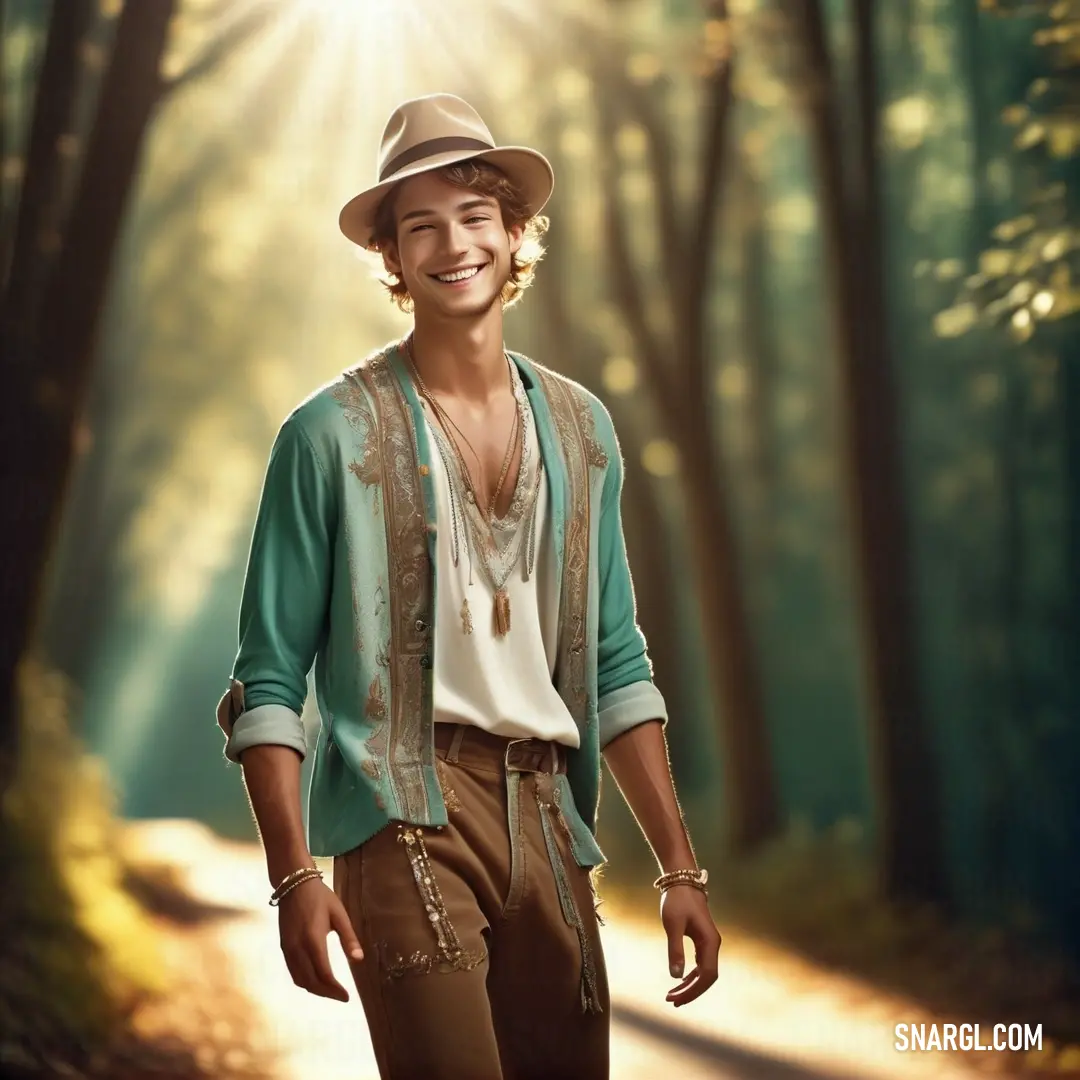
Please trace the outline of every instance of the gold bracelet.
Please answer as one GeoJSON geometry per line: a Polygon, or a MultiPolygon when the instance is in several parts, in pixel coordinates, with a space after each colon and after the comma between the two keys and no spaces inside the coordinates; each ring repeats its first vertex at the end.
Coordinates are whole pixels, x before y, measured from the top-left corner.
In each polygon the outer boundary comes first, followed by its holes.
{"type": "Polygon", "coordinates": [[[687,868],[675,870],[659,876],[652,885],[663,893],[673,886],[680,885],[690,885],[707,894],[706,886],[708,879],[708,871],[703,869],[691,869],[687,868]]]}
{"type": "Polygon", "coordinates": [[[273,892],[269,901],[270,906],[277,906],[285,895],[298,885],[317,877],[322,879],[323,875],[322,871],[316,866],[298,868],[285,877],[273,892]]]}

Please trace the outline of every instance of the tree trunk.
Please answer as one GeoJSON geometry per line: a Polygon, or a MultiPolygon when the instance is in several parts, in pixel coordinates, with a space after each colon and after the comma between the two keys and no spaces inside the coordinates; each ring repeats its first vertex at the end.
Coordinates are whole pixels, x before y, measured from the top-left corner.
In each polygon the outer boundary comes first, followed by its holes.
{"type": "MultiPolygon", "coordinates": [[[[73,433],[91,371],[99,316],[106,293],[111,261],[147,126],[162,89],[159,66],[176,0],[141,0],[124,4],[77,191],[58,255],[48,275],[39,316],[28,331],[9,307],[0,332],[9,370],[7,392],[0,401],[0,423],[5,477],[4,530],[9,545],[0,572],[0,788],[6,787],[18,752],[17,678],[20,661],[34,637],[37,606],[73,454],[73,433]]],[[[11,282],[31,276],[38,251],[30,246],[12,267],[11,282]]],[[[39,108],[53,108],[47,87],[38,98],[39,108]]],[[[32,201],[24,206],[24,213],[34,213],[32,201]]]]}
{"type": "Polygon", "coordinates": [[[944,900],[937,766],[920,699],[912,605],[912,569],[899,446],[897,405],[888,340],[877,138],[878,99],[874,58],[873,19],[869,0],[856,0],[858,102],[859,106],[858,191],[846,192],[836,87],[827,41],[826,18],[821,0],[795,0],[801,9],[801,30],[808,66],[810,127],[819,188],[839,374],[841,437],[858,583],[857,590],[877,794],[882,885],[886,895],[898,900],[944,900]]]}
{"type": "MultiPolygon", "coordinates": [[[[690,221],[681,227],[670,174],[674,155],[667,129],[647,95],[625,82],[612,82],[626,65],[604,65],[597,78],[599,125],[597,148],[604,185],[610,193],[605,208],[605,226],[613,294],[633,336],[642,368],[655,396],[668,437],[678,450],[693,560],[687,572],[701,605],[702,623],[717,711],[728,813],[728,838],[733,850],[745,853],[777,833],[779,818],[761,676],[744,590],[728,485],[716,449],[713,388],[707,330],[719,216],[732,98],[732,64],[720,59],[701,85],[704,102],[699,194],[690,221]],[[644,286],[633,262],[629,233],[632,226],[619,202],[617,158],[612,142],[617,110],[624,110],[648,132],[656,205],[655,221],[671,300],[675,340],[663,346],[647,317],[644,286]]],[[[712,18],[727,17],[723,2],[709,5],[712,18]]]]}
{"type": "Polygon", "coordinates": [[[59,146],[62,135],[70,134],[80,82],[80,49],[93,25],[96,0],[70,0],[53,5],[34,103],[34,108],[18,203],[18,213],[10,228],[5,227],[0,255],[4,289],[0,319],[6,333],[30,336],[45,269],[47,246],[46,231],[58,229],[58,202],[63,169],[59,146]]]}

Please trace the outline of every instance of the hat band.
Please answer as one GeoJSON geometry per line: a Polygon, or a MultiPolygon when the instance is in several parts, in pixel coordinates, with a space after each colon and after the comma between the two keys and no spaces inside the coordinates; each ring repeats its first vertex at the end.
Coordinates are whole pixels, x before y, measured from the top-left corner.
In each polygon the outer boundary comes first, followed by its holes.
{"type": "Polygon", "coordinates": [[[379,174],[379,182],[383,182],[395,173],[421,159],[441,153],[456,150],[493,150],[494,145],[475,138],[460,136],[446,136],[423,141],[397,155],[384,165],[379,174]]]}

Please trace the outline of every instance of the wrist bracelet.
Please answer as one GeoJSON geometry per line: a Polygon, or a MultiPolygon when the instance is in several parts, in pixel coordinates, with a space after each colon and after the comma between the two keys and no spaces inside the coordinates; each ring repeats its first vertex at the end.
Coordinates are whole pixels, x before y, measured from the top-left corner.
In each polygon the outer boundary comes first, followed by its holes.
{"type": "Polygon", "coordinates": [[[270,906],[277,906],[285,895],[299,885],[314,878],[323,879],[323,872],[316,866],[298,868],[284,878],[273,892],[269,901],[270,906]]]}
{"type": "Polygon", "coordinates": [[[663,892],[676,885],[688,885],[694,887],[707,894],[706,886],[708,879],[708,871],[703,869],[691,869],[687,868],[675,870],[660,876],[654,881],[653,886],[663,892]]]}

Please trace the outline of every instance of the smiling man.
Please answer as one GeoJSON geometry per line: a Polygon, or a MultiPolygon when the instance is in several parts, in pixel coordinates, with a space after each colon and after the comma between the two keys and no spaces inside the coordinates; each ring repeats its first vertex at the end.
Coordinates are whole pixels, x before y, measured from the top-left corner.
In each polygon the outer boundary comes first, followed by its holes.
{"type": "Polygon", "coordinates": [[[590,872],[604,861],[594,836],[603,755],[655,854],[675,1006],[697,999],[715,981],[720,940],[673,788],[664,733],[666,713],[638,627],[621,523],[622,460],[609,414],[583,387],[505,347],[502,313],[524,294],[537,267],[553,178],[549,162],[530,148],[497,147],[480,117],[462,99],[443,93],[407,102],[394,112],[383,134],[377,182],[343,207],[339,225],[350,241],[381,254],[390,296],[415,318],[412,331],[312,395],[285,421],[272,450],[251,548],[232,683],[217,709],[229,760],[239,761],[264,845],[285,960],[296,984],[314,994],[347,1000],[328,963],[327,936],[336,931],[350,961],[383,1078],[596,1080],[608,1076],[609,997],[590,872]],[[301,813],[300,766],[307,749],[301,715],[312,665],[322,724],[312,774],[307,835],[301,813]],[[334,857],[333,889],[324,884],[311,855],[334,857]],[[696,964],[684,975],[684,938],[693,941],[696,964]]]}

